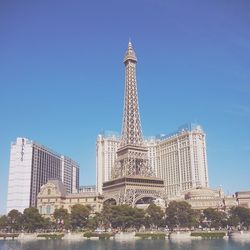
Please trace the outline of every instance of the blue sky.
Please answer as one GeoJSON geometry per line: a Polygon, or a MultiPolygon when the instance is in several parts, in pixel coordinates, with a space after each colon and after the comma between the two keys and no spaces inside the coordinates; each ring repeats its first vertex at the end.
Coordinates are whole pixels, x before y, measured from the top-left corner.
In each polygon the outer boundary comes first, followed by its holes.
{"type": "Polygon", "coordinates": [[[5,212],[10,144],[18,135],[32,139],[74,159],[80,163],[80,181],[82,185],[95,183],[95,142],[97,134],[102,130],[112,130],[120,132],[121,127],[123,104],[124,72],[123,57],[130,37],[138,57],[137,77],[139,93],[139,101],[143,131],[146,136],[173,132],[181,125],[187,122],[195,122],[201,124],[207,135],[207,146],[210,186],[215,187],[222,185],[226,193],[250,189],[250,66],[250,0],[211,0],[207,1],[181,0],[96,1],[32,0],[14,1],[1,0],[0,5],[0,187],[0,214],[5,212]]]}

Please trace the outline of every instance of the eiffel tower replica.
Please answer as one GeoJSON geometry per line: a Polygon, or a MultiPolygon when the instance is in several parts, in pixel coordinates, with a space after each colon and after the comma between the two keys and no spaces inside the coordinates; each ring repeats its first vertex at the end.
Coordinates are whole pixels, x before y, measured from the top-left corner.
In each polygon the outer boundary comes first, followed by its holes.
{"type": "Polygon", "coordinates": [[[104,200],[115,200],[116,204],[128,204],[134,206],[139,202],[144,202],[147,200],[158,198],[163,198],[164,194],[164,181],[156,177],[149,164],[148,155],[148,150],[144,143],[141,126],[138,101],[136,74],[136,68],[137,58],[131,42],[129,40],[128,48],[124,57],[125,71],[125,83],[124,106],[122,133],[120,144],[117,153],[117,159],[112,170],[112,180],[103,183],[103,188],[104,200]]]}

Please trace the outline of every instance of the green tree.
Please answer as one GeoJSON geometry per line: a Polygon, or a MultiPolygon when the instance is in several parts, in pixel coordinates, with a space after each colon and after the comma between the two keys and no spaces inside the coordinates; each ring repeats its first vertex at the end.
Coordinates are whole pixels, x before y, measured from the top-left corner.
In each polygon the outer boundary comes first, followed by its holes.
{"type": "Polygon", "coordinates": [[[71,225],[73,229],[82,228],[86,226],[88,221],[89,216],[91,211],[91,207],[87,205],[86,206],[79,204],[75,204],[77,205],[72,206],[71,211],[71,215],[70,217],[71,221],[71,225]]]}
{"type": "Polygon", "coordinates": [[[102,223],[102,218],[100,213],[96,213],[94,217],[89,217],[87,224],[87,228],[93,231],[98,227],[100,227],[102,223]]]}
{"type": "Polygon", "coordinates": [[[98,216],[99,222],[99,226],[100,224],[102,228],[103,226],[105,230],[109,229],[111,226],[112,219],[113,215],[113,211],[116,206],[117,205],[104,204],[102,211],[100,214],[99,218],[98,216]]]}
{"type": "Polygon", "coordinates": [[[138,230],[139,230],[141,226],[145,225],[145,216],[146,214],[144,210],[142,209],[136,208],[135,206],[134,211],[134,215],[133,226],[138,230]]]}
{"type": "Polygon", "coordinates": [[[41,227],[46,230],[50,230],[48,231],[55,229],[56,227],[55,222],[53,221],[49,218],[43,218],[42,225],[41,227]]]}
{"type": "Polygon", "coordinates": [[[145,224],[145,211],[136,207],[134,208],[128,205],[118,205],[104,204],[104,206],[102,212],[97,216],[98,227],[104,227],[106,231],[109,227],[118,228],[122,230],[125,230],[129,228],[134,228],[138,230],[141,226],[145,224]]]}
{"type": "Polygon", "coordinates": [[[145,217],[145,211],[141,209],[137,208],[134,208],[126,204],[125,205],[111,206],[111,211],[112,216],[111,216],[109,221],[112,227],[115,228],[119,228],[123,230],[133,227],[137,229],[138,229],[143,225],[145,217]]]}
{"type": "Polygon", "coordinates": [[[226,216],[224,212],[218,211],[216,209],[212,208],[208,208],[203,210],[203,214],[206,220],[206,226],[212,228],[218,228],[223,226],[224,224],[225,219],[226,221],[226,216]]]}
{"type": "Polygon", "coordinates": [[[245,227],[249,228],[250,224],[250,209],[242,207],[234,207],[230,209],[229,213],[230,215],[228,221],[230,226],[235,226],[240,225],[238,226],[245,227]]]}
{"type": "Polygon", "coordinates": [[[44,220],[42,216],[39,213],[37,208],[31,207],[30,208],[26,208],[23,213],[23,225],[24,229],[28,231],[29,232],[33,232],[37,229],[39,229],[43,228],[44,224],[44,220]]]}
{"type": "Polygon", "coordinates": [[[164,221],[163,218],[165,214],[164,213],[161,208],[153,203],[151,203],[146,210],[147,218],[146,218],[151,227],[152,227],[156,226],[157,228],[164,225],[164,221]]]}
{"type": "Polygon", "coordinates": [[[166,209],[166,223],[171,230],[175,227],[189,227],[189,228],[197,225],[198,223],[198,215],[196,211],[191,208],[191,205],[184,201],[176,202],[178,201],[171,201],[166,209]]]}
{"type": "Polygon", "coordinates": [[[127,228],[131,227],[134,218],[133,215],[132,207],[126,204],[124,205],[113,206],[113,215],[111,219],[111,223],[112,227],[116,228],[120,228],[123,230],[127,228]]]}
{"type": "Polygon", "coordinates": [[[55,220],[55,222],[57,226],[57,228],[60,227],[61,229],[64,228],[69,228],[70,224],[70,217],[67,209],[61,208],[57,209],[56,208],[53,214],[53,216],[55,220]]]}
{"type": "Polygon", "coordinates": [[[0,229],[3,230],[7,230],[8,224],[8,217],[5,215],[4,215],[0,217],[0,229]]]}
{"type": "Polygon", "coordinates": [[[13,232],[18,231],[22,229],[22,224],[23,218],[22,213],[15,209],[14,209],[10,211],[7,216],[8,220],[8,226],[11,232],[13,232]]]}

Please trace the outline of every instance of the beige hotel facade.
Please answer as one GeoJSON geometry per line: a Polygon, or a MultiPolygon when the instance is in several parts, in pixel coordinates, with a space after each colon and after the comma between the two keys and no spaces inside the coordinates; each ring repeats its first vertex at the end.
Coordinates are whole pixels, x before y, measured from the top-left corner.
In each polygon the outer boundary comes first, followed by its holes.
{"type": "Polygon", "coordinates": [[[91,190],[74,193],[67,193],[66,189],[63,183],[59,180],[50,180],[42,186],[40,191],[37,196],[37,206],[39,213],[45,217],[49,217],[53,218],[54,210],[62,208],[67,209],[68,213],[71,213],[71,207],[77,204],[86,205],[91,206],[91,213],[93,214],[96,212],[101,212],[103,204],[103,197],[95,192],[91,190]]]}
{"type": "MultiPolygon", "coordinates": [[[[206,136],[200,125],[193,124],[187,124],[178,129],[178,131],[170,135],[161,135],[161,136],[145,138],[145,142],[148,149],[148,156],[151,166],[154,171],[156,176],[164,180],[165,186],[165,191],[168,198],[179,196],[186,190],[198,187],[209,187],[206,142],[206,136]]],[[[96,143],[96,174],[97,192],[102,193],[102,186],[103,182],[111,180],[111,176],[112,168],[116,159],[116,152],[120,142],[120,138],[114,133],[109,132],[108,134],[103,133],[98,135],[96,143]]]]}

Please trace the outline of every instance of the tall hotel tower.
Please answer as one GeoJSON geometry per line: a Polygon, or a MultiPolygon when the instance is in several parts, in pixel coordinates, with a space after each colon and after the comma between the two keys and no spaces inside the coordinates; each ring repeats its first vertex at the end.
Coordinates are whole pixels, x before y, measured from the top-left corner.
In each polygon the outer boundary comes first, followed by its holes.
{"type": "Polygon", "coordinates": [[[189,124],[191,125],[186,125],[180,128],[177,132],[170,135],[161,137],[156,140],[156,153],[157,175],[165,181],[165,190],[168,197],[174,197],[181,194],[186,190],[197,187],[209,187],[207,160],[206,145],[205,134],[199,125],[189,124]]]}
{"type": "Polygon", "coordinates": [[[35,207],[37,202],[37,195],[40,191],[40,187],[50,179],[58,179],[63,182],[68,193],[76,193],[79,187],[79,166],[76,162],[69,158],[61,155],[33,141],[31,141],[25,138],[17,138],[16,142],[12,143],[11,147],[8,186],[7,205],[7,214],[11,209],[16,209],[22,212],[26,207],[35,207]]]}
{"type": "Polygon", "coordinates": [[[111,132],[105,132],[98,135],[96,143],[96,188],[98,193],[102,195],[102,188],[103,182],[105,182],[111,180],[111,176],[112,168],[114,165],[115,161],[117,157],[116,156],[117,150],[119,146],[120,140],[119,136],[115,133],[111,132]]]}

